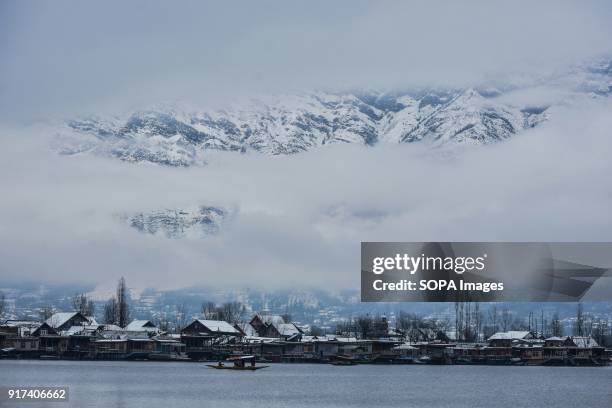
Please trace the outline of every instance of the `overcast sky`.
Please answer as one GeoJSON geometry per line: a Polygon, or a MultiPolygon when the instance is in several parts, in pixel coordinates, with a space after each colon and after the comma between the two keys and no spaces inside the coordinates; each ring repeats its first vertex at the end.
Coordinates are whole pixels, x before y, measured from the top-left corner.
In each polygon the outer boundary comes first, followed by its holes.
{"type": "Polygon", "coordinates": [[[0,276],[4,281],[31,280],[104,284],[124,275],[132,286],[175,287],[202,284],[224,287],[359,287],[359,241],[495,240],[612,241],[612,185],[608,180],[612,171],[611,104],[596,103],[557,109],[554,120],[504,143],[442,157],[414,145],[363,147],[342,145],[293,156],[269,158],[256,154],[212,154],[208,166],[180,169],[127,163],[92,156],[60,157],[49,148],[52,135],[36,120],[48,117],[65,117],[175,99],[207,103],[232,100],[236,96],[307,88],[384,87],[437,84],[458,85],[502,78],[516,73],[545,74],[564,64],[611,52],[611,2],[473,2],[467,5],[454,2],[295,2],[194,2],[153,5],[146,1],[124,3],[0,2],[0,240],[0,276]],[[229,208],[234,211],[218,235],[196,240],[172,240],[140,234],[119,219],[120,214],[203,204],[229,208]]]}
{"type": "Polygon", "coordinates": [[[159,99],[178,98],[207,102],[233,98],[237,95],[299,88],[388,87],[429,83],[460,84],[494,78],[516,71],[549,71],[558,64],[612,51],[612,3],[605,1],[578,2],[574,1],[475,1],[471,2],[329,1],[288,2],[256,1],[230,2],[153,2],[144,0],[131,2],[8,2],[0,2],[0,115],[6,119],[25,119],[51,113],[70,114],[78,109],[88,111],[137,105],[159,99]]]}

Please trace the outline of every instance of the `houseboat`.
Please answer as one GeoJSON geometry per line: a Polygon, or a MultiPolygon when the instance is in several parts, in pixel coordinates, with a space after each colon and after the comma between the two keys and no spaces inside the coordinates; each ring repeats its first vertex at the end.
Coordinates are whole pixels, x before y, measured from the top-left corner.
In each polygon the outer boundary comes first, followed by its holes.
{"type": "Polygon", "coordinates": [[[207,366],[211,368],[218,369],[225,369],[238,370],[253,371],[269,367],[270,366],[256,366],[256,358],[254,355],[242,356],[230,357],[225,361],[233,364],[226,364],[220,361],[216,364],[208,364],[207,366]]]}

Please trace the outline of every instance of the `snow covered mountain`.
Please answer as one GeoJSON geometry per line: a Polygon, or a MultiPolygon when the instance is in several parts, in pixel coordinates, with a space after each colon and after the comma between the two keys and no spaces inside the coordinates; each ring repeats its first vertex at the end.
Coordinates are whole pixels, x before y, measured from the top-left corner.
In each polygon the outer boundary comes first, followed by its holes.
{"type": "Polygon", "coordinates": [[[612,91],[612,61],[604,60],[596,63],[574,67],[566,72],[522,83],[460,89],[423,89],[412,91],[311,92],[273,97],[219,109],[202,109],[173,105],[133,112],[114,117],[88,117],[69,120],[58,133],[58,151],[64,154],[91,153],[114,157],[131,162],[149,162],[171,166],[186,166],[204,164],[207,150],[216,150],[243,152],[252,151],[273,155],[298,153],[329,144],[352,143],[371,146],[380,143],[424,143],[431,146],[462,144],[485,144],[503,141],[524,130],[535,126],[549,119],[551,105],[567,103],[583,97],[607,97],[612,91]],[[542,89],[562,89],[562,98],[546,102],[521,101],[508,95],[542,89]]]}
{"type": "Polygon", "coordinates": [[[145,233],[162,236],[168,238],[181,238],[188,237],[197,238],[218,232],[220,226],[224,219],[227,215],[227,211],[220,208],[202,206],[196,209],[187,210],[181,209],[168,209],[147,213],[140,213],[125,217],[129,225],[139,231],[145,233]]]}

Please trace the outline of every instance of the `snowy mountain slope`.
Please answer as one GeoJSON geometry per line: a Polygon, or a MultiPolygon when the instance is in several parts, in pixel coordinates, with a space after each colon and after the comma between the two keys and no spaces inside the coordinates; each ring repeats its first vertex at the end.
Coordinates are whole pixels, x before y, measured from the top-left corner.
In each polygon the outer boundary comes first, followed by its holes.
{"type": "Polygon", "coordinates": [[[199,238],[206,235],[218,232],[221,224],[227,216],[227,211],[221,208],[200,206],[199,208],[187,210],[183,209],[168,209],[146,213],[140,213],[124,217],[129,226],[141,232],[161,236],[168,238],[182,238],[186,237],[199,238]]]}
{"type": "Polygon", "coordinates": [[[505,84],[501,86],[459,89],[422,89],[414,91],[379,92],[375,91],[341,92],[313,92],[272,97],[220,109],[202,109],[173,105],[129,113],[122,117],[91,117],[69,120],[58,132],[56,148],[62,154],[90,153],[113,157],[132,162],[149,162],[172,166],[186,166],[204,164],[207,150],[216,150],[243,152],[249,150],[272,155],[298,153],[329,144],[352,143],[370,146],[380,143],[423,143],[433,146],[461,144],[487,144],[506,140],[518,133],[548,120],[550,104],[577,103],[583,98],[608,97],[612,91],[612,63],[608,60],[575,67],[565,72],[518,85],[505,84]],[[506,97],[518,91],[523,92],[544,87],[561,89],[563,97],[537,104],[506,97]]]}

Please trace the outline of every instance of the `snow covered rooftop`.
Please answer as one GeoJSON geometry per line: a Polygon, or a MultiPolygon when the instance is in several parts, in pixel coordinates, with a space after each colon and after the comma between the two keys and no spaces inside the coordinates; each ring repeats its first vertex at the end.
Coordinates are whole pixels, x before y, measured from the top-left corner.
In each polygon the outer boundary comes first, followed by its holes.
{"type": "Polygon", "coordinates": [[[36,327],[40,326],[41,323],[39,321],[29,320],[6,320],[4,324],[5,326],[12,327],[36,327]]]}
{"type": "Polygon", "coordinates": [[[275,325],[276,328],[281,336],[290,336],[295,335],[301,333],[298,329],[294,324],[290,323],[281,323],[283,324],[279,324],[275,325]]]}
{"type": "Polygon", "coordinates": [[[215,320],[206,320],[198,319],[198,321],[210,331],[213,332],[219,332],[236,334],[240,334],[240,332],[230,324],[228,322],[215,320]]]}
{"type": "Polygon", "coordinates": [[[120,327],[116,325],[112,324],[105,324],[107,325],[103,325],[103,330],[106,331],[111,331],[115,332],[119,331],[123,331],[124,330],[120,327]]]}
{"type": "Polygon", "coordinates": [[[267,324],[271,324],[276,326],[282,324],[286,324],[285,320],[282,316],[278,315],[273,315],[265,314],[263,315],[258,315],[258,316],[263,323],[267,324]]]}
{"type": "Polygon", "coordinates": [[[489,341],[492,340],[518,340],[530,338],[531,334],[529,331],[509,331],[507,332],[498,332],[489,337],[489,341]]]}
{"type": "Polygon", "coordinates": [[[96,331],[100,326],[98,325],[85,325],[81,326],[70,326],[68,329],[61,332],[64,335],[70,336],[75,335],[83,335],[90,334],[96,331]]]}
{"type": "Polygon", "coordinates": [[[61,313],[56,313],[54,314],[45,321],[45,323],[51,327],[55,328],[59,327],[63,325],[69,320],[79,313],[77,312],[59,312],[61,313]]]}
{"type": "Polygon", "coordinates": [[[253,337],[257,337],[257,333],[253,327],[250,323],[240,323],[239,325],[240,329],[244,332],[246,336],[253,337]]]}
{"type": "Polygon", "coordinates": [[[599,344],[591,337],[585,337],[573,336],[575,337],[571,337],[571,339],[576,346],[576,347],[581,348],[586,348],[599,347],[599,344]]]}
{"type": "Polygon", "coordinates": [[[128,324],[125,328],[126,331],[147,331],[156,330],[156,328],[154,324],[148,320],[134,320],[128,324]]]}

